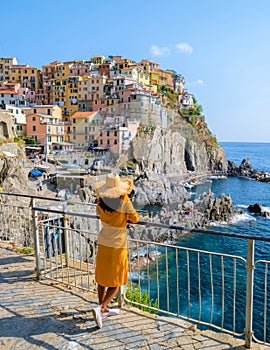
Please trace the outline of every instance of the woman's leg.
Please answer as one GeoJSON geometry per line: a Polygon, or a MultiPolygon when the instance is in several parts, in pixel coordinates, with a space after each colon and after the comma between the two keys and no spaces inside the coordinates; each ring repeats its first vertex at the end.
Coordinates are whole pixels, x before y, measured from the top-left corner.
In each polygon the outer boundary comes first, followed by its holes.
{"type": "Polygon", "coordinates": [[[101,303],[100,303],[102,311],[102,313],[108,311],[108,310],[107,306],[110,302],[115,296],[117,293],[119,289],[119,287],[108,287],[105,295],[101,303]]]}
{"type": "Polygon", "coordinates": [[[99,304],[100,306],[105,296],[106,287],[104,287],[98,284],[98,296],[99,304]]]}

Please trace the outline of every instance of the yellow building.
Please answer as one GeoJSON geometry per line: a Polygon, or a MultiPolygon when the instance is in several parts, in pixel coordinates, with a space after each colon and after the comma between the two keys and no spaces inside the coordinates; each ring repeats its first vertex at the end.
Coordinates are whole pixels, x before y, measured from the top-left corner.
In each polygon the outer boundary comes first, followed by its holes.
{"type": "Polygon", "coordinates": [[[103,124],[103,119],[99,112],[75,112],[71,117],[71,128],[72,140],[70,140],[74,145],[75,149],[84,149],[92,143],[97,137],[103,124]]]}
{"type": "Polygon", "coordinates": [[[138,66],[138,83],[143,85],[145,88],[150,90],[150,76],[149,72],[145,71],[144,71],[143,67],[138,66]]]}
{"type": "Polygon", "coordinates": [[[14,65],[17,65],[18,63],[16,58],[2,57],[0,57],[0,82],[10,81],[9,80],[9,68],[14,65]]]}
{"type": "Polygon", "coordinates": [[[103,64],[105,61],[105,57],[101,55],[102,56],[95,55],[97,56],[93,56],[91,60],[93,64],[98,65],[103,64]]]}
{"type": "Polygon", "coordinates": [[[78,111],[79,87],[78,88],[79,82],[82,78],[82,76],[89,72],[91,68],[90,62],[80,61],[61,62],[57,61],[42,67],[43,74],[44,90],[45,99],[44,100],[45,103],[51,103],[56,104],[62,108],[62,114],[65,121],[69,121],[71,115],[78,111]]]}
{"type": "Polygon", "coordinates": [[[9,68],[9,81],[13,83],[20,83],[23,88],[28,88],[33,91],[36,91],[42,87],[42,76],[41,72],[38,68],[32,67],[28,65],[14,65],[9,68]]]}

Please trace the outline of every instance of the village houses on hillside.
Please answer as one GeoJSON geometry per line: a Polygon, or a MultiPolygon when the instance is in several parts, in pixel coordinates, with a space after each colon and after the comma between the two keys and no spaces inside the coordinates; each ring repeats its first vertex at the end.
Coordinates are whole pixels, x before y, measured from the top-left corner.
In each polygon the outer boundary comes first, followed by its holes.
{"type": "Polygon", "coordinates": [[[43,152],[49,153],[54,150],[65,149],[87,150],[95,148],[106,149],[118,155],[127,151],[139,125],[146,126],[150,124],[166,127],[166,93],[176,93],[178,107],[188,109],[193,107],[193,96],[184,89],[184,77],[172,70],[161,70],[159,63],[149,60],[144,60],[137,62],[121,56],[94,56],[89,60],[62,62],[56,61],[42,66],[41,70],[35,67],[18,64],[16,58],[0,57],[0,109],[6,112],[14,122],[14,130],[17,137],[30,137],[38,142],[43,152]]]}

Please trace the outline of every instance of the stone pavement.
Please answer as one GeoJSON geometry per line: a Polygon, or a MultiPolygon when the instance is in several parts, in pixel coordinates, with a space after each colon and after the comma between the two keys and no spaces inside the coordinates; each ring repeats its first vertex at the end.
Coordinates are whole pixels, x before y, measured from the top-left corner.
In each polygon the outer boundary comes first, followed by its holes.
{"type": "MultiPolygon", "coordinates": [[[[71,289],[65,290],[59,285],[44,281],[36,281],[34,272],[35,262],[33,256],[19,254],[12,250],[6,245],[0,242],[0,350],[26,350],[45,349],[49,350],[106,349],[125,350],[140,349],[144,350],[181,349],[191,350],[198,349],[232,349],[239,350],[244,349],[244,340],[234,338],[228,334],[209,331],[198,331],[193,325],[175,318],[161,317],[142,312],[137,309],[126,306],[121,310],[119,315],[110,317],[104,320],[102,330],[96,327],[91,311],[92,307],[97,305],[95,296],[85,292],[76,291],[71,289]]],[[[270,349],[270,347],[254,344],[252,349],[270,349]]]]}

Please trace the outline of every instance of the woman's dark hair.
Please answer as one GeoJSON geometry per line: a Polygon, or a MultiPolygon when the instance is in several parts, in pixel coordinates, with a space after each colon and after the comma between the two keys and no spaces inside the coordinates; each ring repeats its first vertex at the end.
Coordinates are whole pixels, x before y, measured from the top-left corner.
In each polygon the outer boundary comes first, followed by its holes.
{"type": "Polygon", "coordinates": [[[107,211],[111,213],[115,211],[120,208],[122,202],[122,198],[121,197],[113,198],[105,197],[101,198],[101,196],[98,200],[98,204],[103,211],[107,211]]]}

